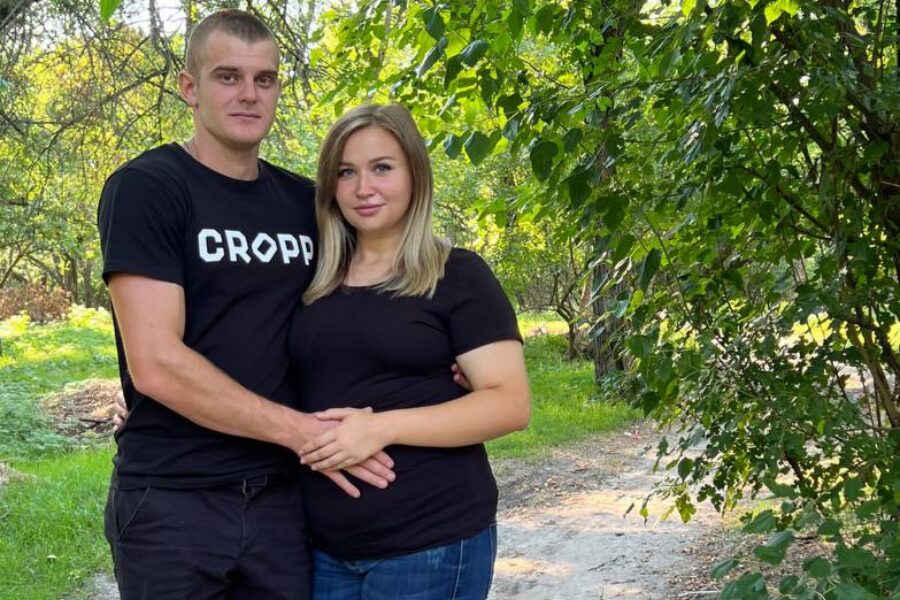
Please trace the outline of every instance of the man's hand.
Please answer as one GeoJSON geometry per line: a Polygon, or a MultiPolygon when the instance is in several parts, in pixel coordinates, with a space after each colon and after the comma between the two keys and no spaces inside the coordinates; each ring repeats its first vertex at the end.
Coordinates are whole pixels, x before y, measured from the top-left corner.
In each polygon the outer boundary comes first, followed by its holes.
{"type": "Polygon", "coordinates": [[[451,366],[451,371],[453,374],[453,381],[458,385],[464,388],[470,392],[474,389],[472,385],[466,376],[457,362],[454,362],[451,366]]]}
{"type": "MultiPolygon", "coordinates": [[[[357,462],[334,468],[325,467],[314,469],[321,472],[346,493],[355,498],[360,497],[360,490],[340,471],[344,471],[362,481],[381,489],[386,488],[396,477],[392,469],[394,465],[393,460],[379,447],[363,457],[357,462]]],[[[340,420],[314,417],[310,415],[303,415],[299,434],[302,447],[306,445],[308,440],[317,439],[340,425],[340,420]]],[[[294,448],[303,463],[303,457],[300,448],[294,448]]],[[[371,409],[361,412],[371,413],[371,409]]]]}
{"type": "Polygon", "coordinates": [[[388,433],[378,426],[378,415],[373,414],[370,409],[339,408],[315,414],[317,418],[327,422],[337,423],[334,427],[303,446],[300,450],[301,462],[316,471],[327,471],[333,469],[347,469],[355,465],[363,465],[368,457],[384,454],[382,449],[390,443],[388,433]]]}

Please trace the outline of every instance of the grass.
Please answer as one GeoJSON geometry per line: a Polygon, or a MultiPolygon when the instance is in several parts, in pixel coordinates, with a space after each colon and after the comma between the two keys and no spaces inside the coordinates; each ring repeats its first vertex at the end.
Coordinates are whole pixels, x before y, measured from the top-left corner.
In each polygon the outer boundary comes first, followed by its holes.
{"type": "Polygon", "coordinates": [[[19,477],[0,488],[0,600],[40,600],[58,598],[74,589],[82,587],[93,574],[109,566],[109,551],[102,532],[102,516],[111,468],[112,447],[68,453],[34,462],[16,464],[17,472],[28,474],[19,477]]]}
{"type": "MultiPolygon", "coordinates": [[[[94,573],[110,568],[108,549],[102,531],[102,515],[111,466],[112,446],[77,450],[69,440],[55,434],[40,410],[40,398],[70,383],[97,377],[108,378],[117,376],[115,350],[109,314],[75,307],[65,322],[36,326],[20,316],[0,322],[0,338],[3,352],[0,356],[0,461],[11,462],[19,475],[0,488],[0,600],[75,598],[94,573]]],[[[547,333],[529,337],[525,348],[534,406],[530,428],[488,444],[492,458],[535,456],[549,447],[569,444],[590,433],[617,429],[639,416],[624,403],[610,404],[598,399],[590,361],[565,361],[565,325],[549,313],[521,315],[519,324],[525,333],[537,330],[547,333]]]]}
{"type": "Polygon", "coordinates": [[[547,448],[574,443],[586,435],[618,429],[639,417],[639,413],[625,402],[609,403],[601,398],[594,383],[592,362],[585,360],[569,361],[565,359],[566,341],[557,335],[540,335],[526,339],[525,352],[533,403],[532,419],[529,428],[488,443],[488,450],[492,458],[526,457],[539,454],[547,448]]]}
{"type": "Polygon", "coordinates": [[[0,321],[0,342],[2,349],[0,356],[0,459],[32,459],[68,449],[73,445],[70,440],[54,433],[47,418],[41,412],[39,399],[48,393],[60,390],[68,383],[96,377],[111,378],[118,376],[111,318],[106,311],[87,309],[75,306],[64,321],[46,325],[35,325],[24,315],[0,321]]]}

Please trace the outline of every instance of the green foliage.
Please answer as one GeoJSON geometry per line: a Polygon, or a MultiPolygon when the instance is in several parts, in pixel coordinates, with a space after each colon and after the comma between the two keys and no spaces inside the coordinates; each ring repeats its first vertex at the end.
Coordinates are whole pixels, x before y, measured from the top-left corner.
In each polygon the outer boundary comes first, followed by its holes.
{"type": "Polygon", "coordinates": [[[96,377],[113,378],[118,374],[110,315],[105,311],[74,306],[65,321],[46,325],[35,325],[25,316],[12,317],[0,322],[0,340],[3,350],[0,360],[0,459],[35,457],[70,448],[73,441],[54,432],[46,416],[41,412],[40,398],[49,393],[61,389],[68,383],[96,377]]]}
{"type": "MultiPolygon", "coordinates": [[[[506,206],[534,214],[537,226],[547,221],[569,223],[568,240],[579,240],[593,269],[594,334],[612,348],[636,392],[636,405],[681,432],[660,453],[674,471],[665,491],[684,518],[691,516],[693,501],[708,499],[723,511],[766,488],[783,502],[753,526],[774,536],[755,553],[770,564],[782,561],[796,533],[828,524],[818,534],[835,545],[830,574],[809,581],[785,580],[778,587],[783,597],[889,597],[900,585],[897,491],[900,487],[900,357],[892,337],[900,311],[900,122],[896,6],[871,0],[849,3],[792,0],[660,3],[628,0],[555,2],[449,1],[436,5],[368,0],[357,14],[324,24],[339,30],[329,56],[352,63],[392,10],[390,44],[410,58],[366,81],[366,88],[411,105],[435,136],[502,136],[493,150],[530,171],[506,206]],[[428,59],[428,71],[413,68],[428,59]]],[[[749,572],[723,588],[722,598],[769,598],[767,581],[749,572]]],[[[349,72],[334,89],[354,90],[356,75],[349,72]]],[[[444,144],[449,157],[460,157],[460,145],[444,144]]]]}
{"type": "MultiPolygon", "coordinates": [[[[526,339],[525,354],[532,394],[533,410],[532,419],[528,428],[488,443],[488,450],[492,458],[531,456],[545,452],[547,448],[574,443],[589,434],[616,430],[636,419],[639,413],[616,397],[601,397],[593,381],[591,361],[582,359],[573,361],[566,358],[567,344],[562,335],[537,335],[526,339]]],[[[522,330],[532,330],[537,327],[564,329],[564,323],[529,318],[519,320],[522,330]]]]}
{"type": "Polygon", "coordinates": [[[14,463],[18,473],[9,483],[0,486],[0,598],[10,600],[58,598],[86,584],[92,575],[109,567],[109,550],[102,533],[103,512],[111,469],[112,448],[105,448],[84,452],[66,454],[32,463],[14,463]]]}

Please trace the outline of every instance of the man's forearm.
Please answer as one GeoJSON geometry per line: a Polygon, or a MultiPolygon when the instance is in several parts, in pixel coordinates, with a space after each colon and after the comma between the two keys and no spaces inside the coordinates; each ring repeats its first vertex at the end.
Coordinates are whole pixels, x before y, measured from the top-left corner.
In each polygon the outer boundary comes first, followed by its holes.
{"type": "Polygon", "coordinates": [[[228,434],[255,439],[284,446],[296,452],[308,438],[325,430],[316,419],[283,405],[273,402],[246,389],[197,352],[178,342],[152,356],[141,357],[129,366],[135,385],[140,392],[201,426],[228,434]]]}

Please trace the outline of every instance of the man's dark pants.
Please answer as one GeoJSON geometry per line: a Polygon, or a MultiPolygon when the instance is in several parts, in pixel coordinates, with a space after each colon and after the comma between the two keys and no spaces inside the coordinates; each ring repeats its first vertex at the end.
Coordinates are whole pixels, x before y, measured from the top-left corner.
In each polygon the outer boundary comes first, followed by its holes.
{"type": "Polygon", "coordinates": [[[123,489],[113,476],[105,516],[105,533],[111,547],[116,576],[122,600],[215,599],[239,599],[308,600],[311,564],[308,534],[305,522],[300,485],[297,479],[271,476],[260,476],[213,488],[187,489],[148,487],[123,489]]]}

